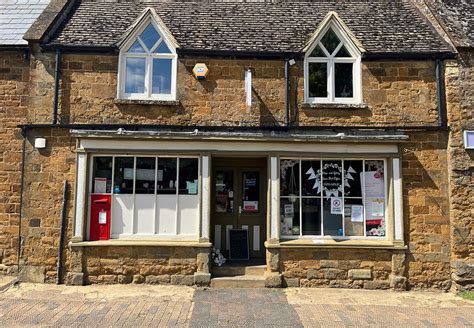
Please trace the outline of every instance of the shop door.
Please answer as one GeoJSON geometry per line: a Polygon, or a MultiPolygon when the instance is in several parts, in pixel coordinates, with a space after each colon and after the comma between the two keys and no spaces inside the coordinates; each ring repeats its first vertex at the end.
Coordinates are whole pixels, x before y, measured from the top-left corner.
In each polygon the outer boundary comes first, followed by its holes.
{"type": "Polygon", "coordinates": [[[212,203],[211,234],[214,246],[222,251],[225,257],[229,259],[228,229],[248,229],[249,243],[249,254],[251,258],[263,258],[265,254],[264,244],[266,233],[266,158],[258,159],[252,159],[217,158],[212,161],[213,168],[212,177],[212,203]]]}

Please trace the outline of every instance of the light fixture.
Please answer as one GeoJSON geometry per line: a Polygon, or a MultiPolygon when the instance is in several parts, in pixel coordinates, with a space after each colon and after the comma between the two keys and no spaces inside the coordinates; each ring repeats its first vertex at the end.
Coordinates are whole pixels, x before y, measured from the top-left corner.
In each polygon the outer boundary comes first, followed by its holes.
{"type": "Polygon", "coordinates": [[[38,137],[39,138],[35,138],[34,147],[37,149],[42,149],[46,148],[46,138],[38,137]]]}

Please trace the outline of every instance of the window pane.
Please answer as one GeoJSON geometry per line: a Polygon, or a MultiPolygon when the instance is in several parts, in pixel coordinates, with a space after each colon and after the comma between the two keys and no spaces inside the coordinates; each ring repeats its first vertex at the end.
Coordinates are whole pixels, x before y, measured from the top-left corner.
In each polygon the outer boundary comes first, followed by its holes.
{"type": "Polygon", "coordinates": [[[302,199],[302,215],[303,231],[303,235],[321,235],[321,198],[312,198],[310,199],[302,199]]]}
{"type": "Polygon", "coordinates": [[[157,183],[157,194],[176,194],[176,189],[177,167],[177,158],[169,158],[159,157],[158,160],[157,183]]]}
{"type": "Polygon", "coordinates": [[[172,65],[172,59],[153,59],[153,65],[152,88],[152,94],[171,94],[171,87],[172,65]]]}
{"type": "Polygon", "coordinates": [[[343,188],[342,187],[342,161],[323,161],[323,188],[325,197],[341,197],[343,188]]]}
{"type": "Polygon", "coordinates": [[[259,212],[261,204],[259,202],[260,197],[259,196],[260,192],[259,183],[259,171],[247,171],[242,173],[242,184],[243,188],[242,192],[243,198],[243,205],[242,212],[259,212]]]}
{"type": "Polygon", "coordinates": [[[171,52],[170,50],[164,41],[161,41],[160,45],[155,49],[154,53],[163,53],[170,54],[171,52]]]}
{"type": "Polygon", "coordinates": [[[344,220],[345,236],[364,236],[364,208],[362,199],[351,199],[345,198],[344,203],[345,201],[344,210],[344,220]]]}
{"type": "Polygon", "coordinates": [[[141,45],[137,39],[128,50],[129,53],[146,53],[146,51],[141,45]]]}
{"type": "MultiPolygon", "coordinates": [[[[323,221],[324,235],[341,236],[343,235],[342,222],[342,214],[333,214],[336,212],[334,207],[331,203],[333,202],[334,198],[324,198],[323,203],[323,221]]],[[[342,197],[340,200],[342,201],[342,197]]]]}
{"type": "Polygon", "coordinates": [[[292,199],[286,198],[281,198],[280,201],[281,225],[281,235],[300,235],[300,215],[299,202],[296,198],[292,199]]]}
{"type": "Polygon", "coordinates": [[[111,193],[112,175],[112,157],[94,157],[93,164],[93,180],[92,193],[111,193]]]}
{"type": "Polygon", "coordinates": [[[151,50],[152,48],[160,38],[160,36],[158,32],[154,27],[152,24],[149,24],[145,30],[140,34],[140,37],[143,42],[148,49],[151,50]]]}
{"type": "Polygon", "coordinates": [[[126,58],[126,66],[125,89],[125,93],[144,93],[145,91],[144,85],[145,77],[145,72],[146,58],[126,58]]]}
{"type": "Polygon", "coordinates": [[[216,204],[215,207],[215,211],[219,213],[232,213],[234,208],[234,181],[233,183],[234,174],[232,170],[216,170],[216,177],[215,188],[216,192],[215,199],[216,204]]]}
{"type": "Polygon", "coordinates": [[[335,56],[336,57],[352,57],[344,45],[339,49],[339,50],[335,56]]]}
{"type": "Polygon", "coordinates": [[[349,98],[353,97],[353,63],[335,63],[335,97],[345,98],[349,98]]]}
{"type": "Polygon", "coordinates": [[[361,180],[363,164],[363,160],[344,160],[344,192],[345,197],[362,197],[362,185],[361,180]]]}
{"type": "Polygon", "coordinates": [[[135,180],[136,178],[135,193],[138,194],[154,194],[155,186],[155,157],[137,157],[136,172],[135,180]]]}
{"type": "Polygon", "coordinates": [[[326,49],[327,50],[331,55],[340,43],[341,42],[335,33],[330,27],[328,30],[321,40],[321,42],[326,49]]]}
{"type": "Polygon", "coordinates": [[[321,162],[318,160],[311,161],[302,161],[302,196],[316,196],[321,195],[321,168],[320,170],[321,162]]]}
{"type": "Polygon", "coordinates": [[[318,44],[312,52],[311,51],[310,57],[326,57],[326,56],[323,51],[319,45],[318,44]]]}
{"type": "Polygon", "coordinates": [[[365,164],[364,182],[365,184],[365,195],[366,231],[367,236],[385,236],[385,193],[384,170],[384,162],[380,160],[366,160],[365,164]]]}
{"type": "Polygon", "coordinates": [[[322,97],[327,98],[327,63],[308,63],[308,85],[309,97],[322,97]]]}
{"type": "Polygon", "coordinates": [[[114,178],[114,194],[133,194],[134,165],[134,157],[115,157],[114,178]]]}
{"type": "Polygon", "coordinates": [[[179,194],[183,194],[196,195],[198,194],[198,158],[180,158],[179,163],[179,194]]]}
{"type": "Polygon", "coordinates": [[[295,197],[299,195],[299,160],[280,160],[280,195],[284,196],[288,196],[290,195],[295,197]]]}

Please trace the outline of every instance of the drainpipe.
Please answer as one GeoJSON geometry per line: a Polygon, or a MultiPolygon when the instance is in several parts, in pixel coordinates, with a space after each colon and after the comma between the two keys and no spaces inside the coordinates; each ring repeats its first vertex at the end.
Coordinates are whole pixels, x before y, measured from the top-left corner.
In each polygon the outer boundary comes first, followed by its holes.
{"type": "Polygon", "coordinates": [[[437,101],[438,119],[438,123],[440,128],[447,128],[447,119],[446,96],[445,88],[444,71],[444,65],[442,60],[438,59],[436,61],[436,71],[437,93],[437,101]]]}
{"type": "Polygon", "coordinates": [[[59,239],[58,252],[57,271],[56,284],[61,284],[62,280],[61,277],[63,253],[63,247],[65,236],[66,221],[67,205],[68,183],[67,181],[64,181],[63,193],[61,213],[61,219],[60,234],[59,239]]]}
{"type": "Polygon", "coordinates": [[[289,59],[285,57],[285,114],[284,123],[286,127],[290,127],[290,105],[289,100],[290,88],[289,67],[289,59]]]}
{"type": "Polygon", "coordinates": [[[27,130],[24,128],[22,128],[21,134],[23,138],[22,145],[22,159],[21,166],[20,189],[20,206],[19,211],[18,234],[18,252],[17,257],[18,275],[20,272],[20,262],[22,243],[21,229],[22,225],[22,214],[23,202],[24,180],[25,165],[26,157],[26,138],[27,130]]]}
{"type": "Polygon", "coordinates": [[[57,124],[58,122],[58,101],[59,89],[60,71],[61,57],[61,53],[59,48],[57,48],[56,51],[55,61],[54,82],[54,86],[53,107],[53,115],[52,124],[57,124]]]}

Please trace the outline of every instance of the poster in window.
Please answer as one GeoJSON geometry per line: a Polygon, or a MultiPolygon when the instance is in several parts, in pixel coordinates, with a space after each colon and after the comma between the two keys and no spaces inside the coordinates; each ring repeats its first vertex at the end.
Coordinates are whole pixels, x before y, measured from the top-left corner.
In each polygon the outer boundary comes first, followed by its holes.
{"type": "Polygon", "coordinates": [[[107,178],[95,178],[94,181],[94,193],[100,194],[101,193],[106,193],[107,182],[107,178]]]}
{"type": "Polygon", "coordinates": [[[331,197],[331,214],[343,214],[342,199],[343,198],[335,197],[331,197]]]}
{"type": "Polygon", "coordinates": [[[325,197],[339,197],[342,193],[343,188],[342,179],[342,161],[323,161],[323,188],[325,197]]]}
{"type": "Polygon", "coordinates": [[[384,180],[383,175],[382,175],[377,171],[368,171],[370,172],[361,173],[361,175],[364,174],[365,190],[365,197],[379,198],[383,198],[385,197],[384,192],[384,180]]]}
{"type": "Polygon", "coordinates": [[[243,204],[243,210],[247,212],[258,212],[258,201],[244,201],[243,204]]]}
{"type": "Polygon", "coordinates": [[[364,207],[361,205],[352,205],[351,208],[351,222],[363,222],[363,211],[364,207]]]}

